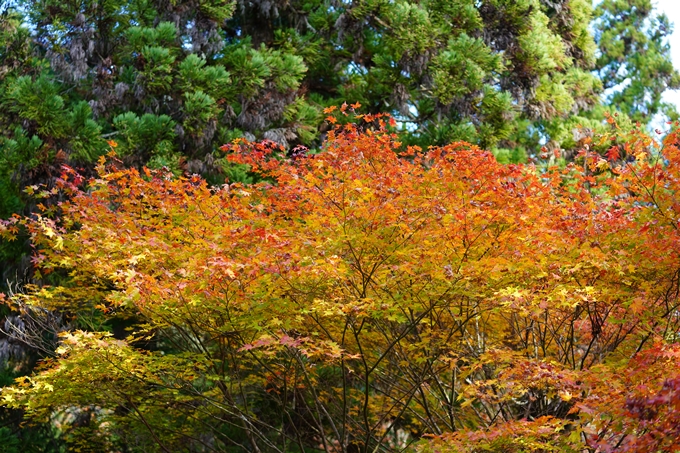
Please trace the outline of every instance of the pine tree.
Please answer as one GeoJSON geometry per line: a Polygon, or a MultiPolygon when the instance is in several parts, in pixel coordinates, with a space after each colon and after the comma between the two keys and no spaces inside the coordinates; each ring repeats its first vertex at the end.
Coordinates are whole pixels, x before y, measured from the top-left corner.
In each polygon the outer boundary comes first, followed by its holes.
{"type": "MultiPolygon", "coordinates": [[[[551,140],[561,147],[573,146],[572,131],[579,124],[593,128],[603,123],[602,109],[598,109],[602,90],[631,82],[609,99],[615,108],[644,124],[658,110],[673,116],[672,110],[659,101],[664,89],[677,87],[679,79],[670,62],[666,38],[669,28],[666,18],[653,16],[649,0],[601,2],[594,15],[589,1],[427,0],[362,0],[346,2],[322,0],[266,1],[203,0],[164,2],[108,0],[20,1],[20,9],[5,8],[2,38],[2,144],[12,152],[1,157],[14,170],[21,160],[33,168],[52,163],[61,149],[66,160],[87,163],[109,150],[105,138],[119,142],[118,152],[130,165],[170,166],[177,172],[188,171],[216,177],[227,170],[217,147],[236,137],[273,140],[290,149],[298,144],[318,146],[325,107],[346,102],[360,102],[368,113],[389,112],[396,116],[408,142],[427,146],[463,139],[506,154],[536,153],[542,141],[551,140]],[[595,40],[587,28],[594,18],[595,40]]],[[[22,167],[20,184],[36,179],[22,167]]]]}
{"type": "Polygon", "coordinates": [[[664,90],[680,88],[680,75],[674,68],[670,59],[670,48],[667,39],[673,28],[664,14],[658,15],[654,12],[651,0],[622,1],[618,0],[604,0],[598,5],[596,13],[595,32],[600,51],[596,67],[605,89],[611,90],[604,105],[610,105],[629,115],[634,120],[646,124],[655,114],[660,113],[674,120],[678,118],[678,113],[673,106],[663,102],[661,98],[664,90]]]}

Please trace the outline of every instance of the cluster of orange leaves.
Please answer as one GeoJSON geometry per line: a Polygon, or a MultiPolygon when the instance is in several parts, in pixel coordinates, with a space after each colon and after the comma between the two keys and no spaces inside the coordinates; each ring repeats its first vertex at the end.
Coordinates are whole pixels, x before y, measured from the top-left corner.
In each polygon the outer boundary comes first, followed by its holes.
{"type": "MultiPolygon", "coordinates": [[[[203,341],[193,350],[222,370],[224,383],[240,379],[252,393],[267,385],[268,395],[282,395],[287,385],[314,397],[319,413],[313,442],[344,451],[351,446],[394,445],[399,430],[422,451],[671,451],[677,431],[660,422],[659,409],[678,415],[677,397],[664,382],[677,378],[680,268],[680,152],[673,132],[658,149],[643,140],[629,145],[626,162],[612,149],[605,157],[584,153],[584,166],[542,169],[529,165],[499,165],[490,153],[461,142],[424,151],[403,145],[385,129],[384,117],[369,116],[331,132],[322,152],[289,158],[273,143],[236,143],[225,147],[233,161],[247,165],[265,181],[248,187],[233,183],[211,188],[199,177],[173,178],[157,171],[120,170],[101,161],[98,178],[81,191],[72,172],[64,172],[61,187],[72,192],[59,223],[44,216],[33,220],[10,219],[0,227],[9,238],[23,221],[40,250],[41,273],[68,268],[78,297],[69,296],[69,288],[42,288],[27,298],[47,308],[75,313],[92,299],[109,316],[126,310],[143,319],[146,333],[185,329],[203,341]],[[658,409],[659,391],[675,404],[658,409]],[[324,380],[329,367],[338,370],[337,381],[324,380]],[[235,375],[223,363],[241,363],[235,375]]],[[[11,400],[39,406],[41,387],[32,392],[24,387],[11,400]]],[[[48,383],[59,370],[59,360],[38,377],[48,383]]]]}

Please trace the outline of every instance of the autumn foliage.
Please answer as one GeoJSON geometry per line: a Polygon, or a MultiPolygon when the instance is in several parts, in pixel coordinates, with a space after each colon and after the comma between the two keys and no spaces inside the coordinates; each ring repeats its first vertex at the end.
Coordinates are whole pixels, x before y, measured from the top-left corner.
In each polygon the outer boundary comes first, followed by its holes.
{"type": "MultiPolygon", "coordinates": [[[[65,422],[64,434],[86,451],[114,451],[122,443],[140,451],[300,451],[359,452],[417,450],[422,452],[675,451],[680,413],[678,296],[680,269],[680,155],[673,132],[661,148],[641,133],[607,154],[584,149],[579,162],[563,169],[499,164],[490,153],[461,142],[424,151],[401,146],[379,117],[359,117],[360,125],[345,125],[330,133],[323,151],[313,155],[300,148],[289,158],[273,143],[235,143],[224,148],[234,162],[245,164],[265,182],[249,186],[234,184],[214,188],[198,177],[176,178],[159,171],[118,170],[113,157],[99,166],[99,176],[85,184],[68,168],[62,176],[61,190],[71,192],[71,201],[63,203],[59,222],[43,215],[30,220],[12,219],[1,227],[9,237],[22,225],[31,231],[41,274],[68,273],[68,285],[36,287],[8,303],[59,312],[71,320],[54,353],[38,373],[2,390],[4,405],[25,409],[28,419],[46,420],[71,411],[80,413],[65,422]],[[123,319],[129,329],[113,334],[109,326],[123,319]]],[[[600,137],[593,150],[612,138],[600,137]]]]}

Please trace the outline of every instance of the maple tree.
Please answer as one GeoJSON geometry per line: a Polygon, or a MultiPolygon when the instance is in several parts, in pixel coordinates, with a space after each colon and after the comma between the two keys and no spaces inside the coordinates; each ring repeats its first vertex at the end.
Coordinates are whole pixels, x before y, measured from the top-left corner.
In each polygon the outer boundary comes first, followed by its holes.
{"type": "MultiPolygon", "coordinates": [[[[502,162],[519,162],[539,156],[543,144],[557,160],[568,159],[579,146],[578,126],[602,130],[604,109],[617,110],[633,120],[648,123],[657,112],[675,119],[673,107],[660,101],[665,90],[677,88],[679,78],[671,63],[668,42],[670,23],[653,11],[651,0],[603,1],[594,9],[590,1],[488,0],[355,0],[239,0],[130,0],[5,0],[0,6],[0,193],[0,218],[35,212],[34,202],[22,192],[25,186],[53,183],[64,162],[89,175],[99,156],[108,152],[107,139],[116,139],[118,156],[129,167],[171,168],[176,174],[197,172],[214,184],[235,180],[248,181],[253,176],[225,160],[218,147],[236,137],[273,140],[291,149],[300,144],[319,148],[325,139],[322,108],[348,100],[361,102],[368,113],[388,111],[398,116],[404,141],[425,147],[462,139],[491,149],[502,162]]],[[[11,243],[0,241],[0,291],[32,281],[28,240],[22,237],[11,243]]],[[[12,368],[0,350],[0,374],[12,368]]]]}
{"type": "MultiPolygon", "coordinates": [[[[629,136],[619,150],[605,147],[619,133],[612,117],[610,133],[592,138],[574,163],[563,169],[499,164],[491,153],[461,142],[424,151],[398,142],[381,115],[355,115],[355,120],[330,132],[326,146],[316,155],[300,148],[290,157],[274,142],[236,142],[224,148],[230,159],[259,174],[263,182],[210,187],[201,177],[175,177],[162,171],[123,169],[114,156],[100,161],[97,177],[88,181],[66,166],[53,192],[29,187],[42,198],[68,192],[59,222],[46,215],[2,221],[2,235],[11,239],[22,225],[31,233],[41,278],[56,272],[69,276],[60,286],[31,287],[6,302],[18,308],[59,313],[69,322],[38,371],[1,390],[3,405],[24,410],[29,420],[57,422],[66,440],[83,451],[114,451],[122,445],[129,451],[303,451],[313,449],[337,452],[400,451],[407,447],[421,452],[534,451],[671,451],[676,434],[679,303],[680,152],[674,132],[659,146],[641,131],[629,136]]],[[[337,112],[327,109],[331,123],[354,109],[345,105],[337,112]]]]}

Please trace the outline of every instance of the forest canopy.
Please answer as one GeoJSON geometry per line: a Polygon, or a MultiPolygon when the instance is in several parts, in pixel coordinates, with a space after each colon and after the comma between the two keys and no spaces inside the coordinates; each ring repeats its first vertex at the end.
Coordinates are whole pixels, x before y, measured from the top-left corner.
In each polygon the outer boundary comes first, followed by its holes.
{"type": "Polygon", "coordinates": [[[87,451],[98,452],[437,452],[672,451],[680,434],[678,358],[679,229],[677,110],[662,100],[665,90],[680,88],[680,74],[672,67],[668,38],[673,26],[645,0],[391,0],[9,0],[0,5],[0,443],[7,453],[87,451]]]}
{"type": "Polygon", "coordinates": [[[601,100],[603,89],[615,89],[604,105],[646,125],[658,111],[675,119],[674,109],[660,100],[664,90],[680,87],[680,78],[671,63],[667,38],[671,28],[666,17],[653,12],[650,0],[600,2],[594,11],[588,0],[555,1],[391,0],[330,1],[326,0],[266,1],[202,0],[168,2],[107,0],[47,0],[40,2],[19,0],[6,3],[0,33],[1,106],[0,136],[8,171],[23,163],[25,177],[54,161],[92,162],[107,151],[106,137],[116,137],[118,152],[129,165],[165,166],[216,176],[228,172],[215,150],[235,138],[270,139],[288,148],[296,145],[317,146],[323,138],[323,108],[345,102],[360,102],[368,114],[387,112],[400,119],[406,141],[425,147],[463,140],[516,157],[534,154],[546,139],[553,148],[568,151],[575,147],[572,130],[579,125],[593,129],[604,120],[601,100]]]}
{"type": "MultiPolygon", "coordinates": [[[[201,177],[177,178],[166,171],[123,169],[116,158],[100,159],[97,177],[87,182],[69,168],[59,176],[59,190],[70,194],[59,223],[43,215],[21,221],[17,216],[1,225],[8,238],[23,224],[39,249],[36,259],[42,278],[55,273],[69,276],[62,284],[28,288],[9,302],[38,321],[47,312],[63,314],[63,326],[53,332],[54,355],[37,372],[2,390],[3,404],[24,410],[29,420],[44,423],[61,416],[65,439],[86,451],[214,451],[399,451],[410,447],[422,452],[531,451],[667,451],[676,442],[679,394],[677,385],[678,279],[680,152],[675,134],[669,135],[662,150],[642,133],[618,155],[585,154],[583,164],[539,171],[535,166],[499,164],[491,153],[462,141],[433,149],[403,148],[381,117],[359,115],[357,121],[330,132],[323,152],[286,158],[284,149],[272,143],[227,145],[230,160],[249,165],[264,181],[253,185],[232,184],[210,188],[201,177]],[[110,328],[125,321],[124,335],[110,328]]],[[[27,341],[41,338],[26,328],[27,341]]]]}

